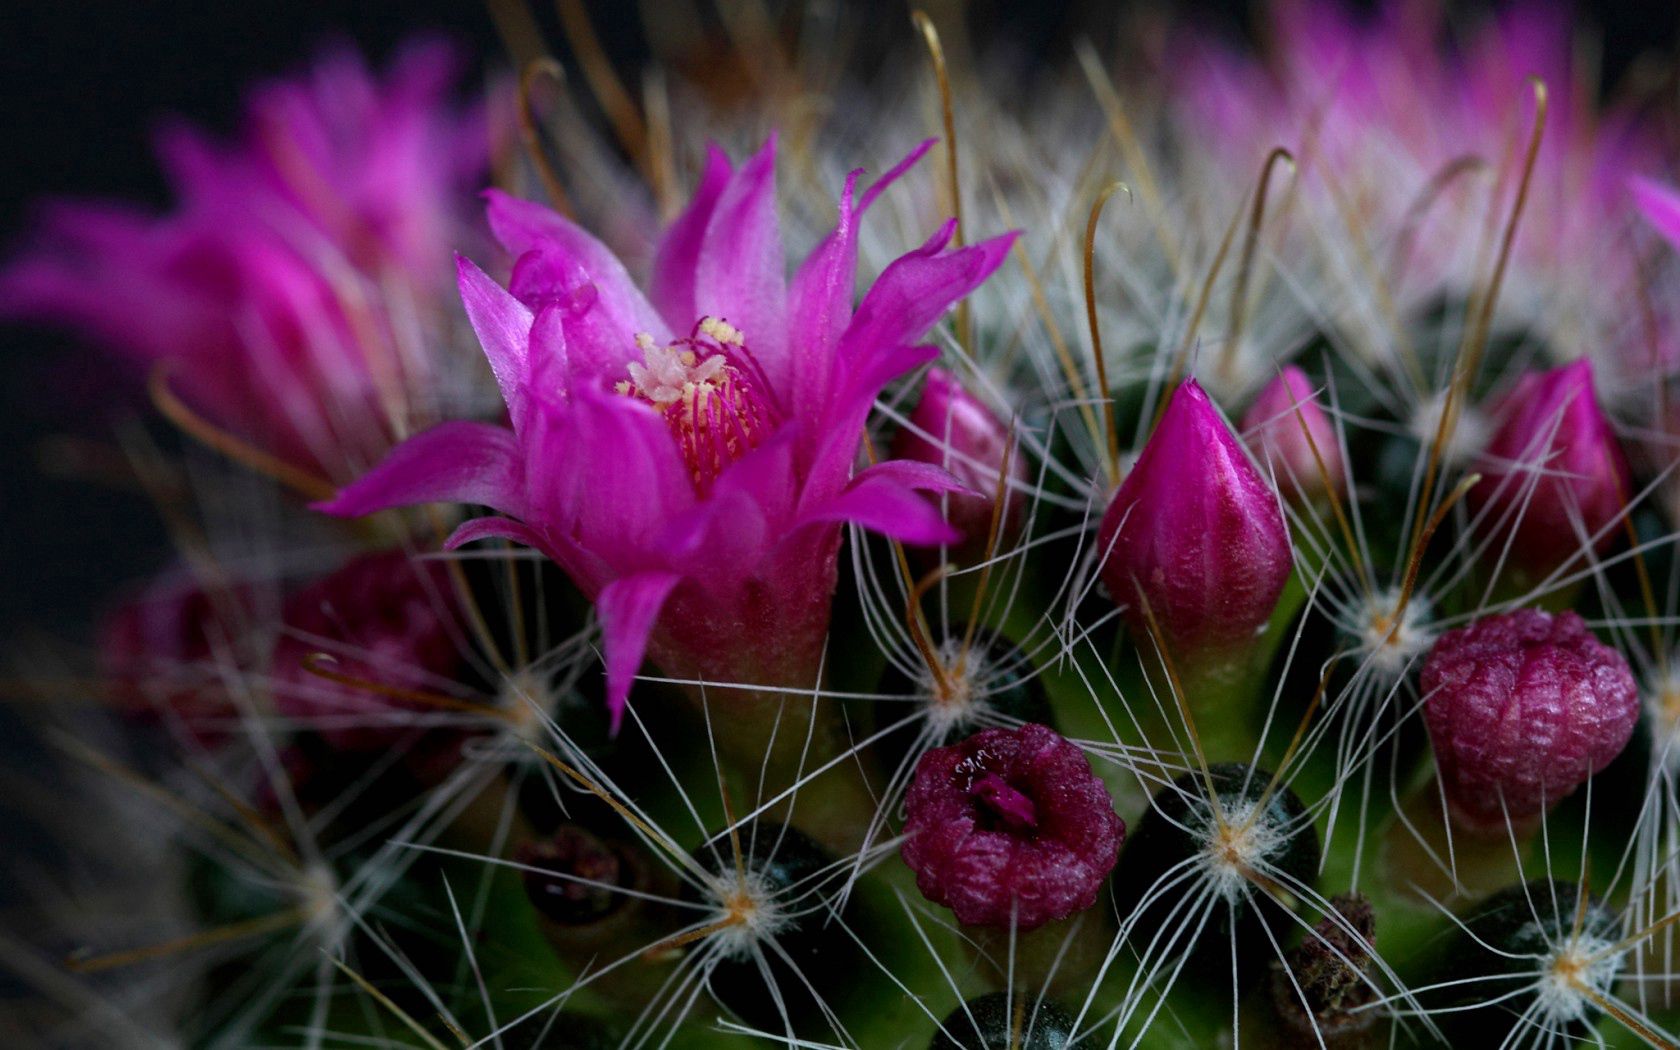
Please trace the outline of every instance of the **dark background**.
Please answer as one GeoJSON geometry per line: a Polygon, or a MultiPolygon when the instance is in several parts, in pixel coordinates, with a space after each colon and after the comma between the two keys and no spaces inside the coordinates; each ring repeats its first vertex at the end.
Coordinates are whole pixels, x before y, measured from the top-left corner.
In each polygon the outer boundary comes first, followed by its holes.
{"type": "MultiPolygon", "coordinates": [[[[503,54],[486,8],[476,0],[365,0],[335,3],[259,0],[222,3],[157,0],[117,3],[51,3],[40,0],[0,0],[0,115],[0,253],[10,252],[36,198],[46,194],[101,195],[166,205],[167,191],[151,155],[149,136],[160,118],[171,113],[225,133],[233,128],[244,84],[296,68],[326,39],[346,37],[377,57],[417,29],[438,29],[462,43],[484,64],[503,54]]],[[[167,557],[165,539],[147,503],[140,496],[44,473],[38,468],[42,441],[73,420],[98,415],[98,403],[122,388],[95,368],[70,371],[62,362],[79,360],[75,344],[57,333],[9,327],[0,335],[0,643],[34,632],[65,638],[83,637],[91,608],[118,584],[145,574],[167,557]],[[66,398],[65,376],[79,389],[66,398]]],[[[1678,16],[1673,0],[1606,0],[1577,7],[1604,34],[1608,81],[1617,77],[1634,55],[1651,50],[1673,54],[1678,16]]],[[[1083,29],[1111,24],[1114,4],[1063,0],[977,0],[975,20],[996,24],[1018,45],[1041,52],[1061,46],[1069,26],[1083,29]]],[[[629,66],[642,56],[635,4],[627,0],[595,0],[588,6],[613,58],[629,66]]],[[[1185,6],[1232,34],[1245,24],[1246,5],[1230,0],[1201,0],[1185,6]]],[[[881,2],[881,25],[907,25],[907,3],[881,2]]],[[[547,0],[532,0],[555,51],[563,53],[547,0]]]]}

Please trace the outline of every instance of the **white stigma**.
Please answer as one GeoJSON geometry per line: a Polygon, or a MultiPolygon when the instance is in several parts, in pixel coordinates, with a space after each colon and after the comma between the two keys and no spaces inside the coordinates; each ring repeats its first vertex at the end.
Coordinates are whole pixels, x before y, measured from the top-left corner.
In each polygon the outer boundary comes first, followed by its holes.
{"type": "Polygon", "coordinates": [[[693,350],[680,345],[660,346],[645,332],[636,336],[637,344],[643,354],[643,362],[631,362],[628,366],[630,381],[621,384],[621,393],[634,393],[656,406],[662,408],[692,397],[698,392],[714,387],[724,378],[727,362],[723,355],[713,354],[701,361],[693,350]]]}
{"type": "Polygon", "coordinates": [[[1226,800],[1220,799],[1223,820],[1215,820],[1210,803],[1201,804],[1206,813],[1202,859],[1213,890],[1229,904],[1234,905],[1245,895],[1252,874],[1261,870],[1288,842],[1288,829],[1279,826],[1275,817],[1264,814],[1255,819],[1255,800],[1226,800]]]}
{"type": "Polygon", "coordinates": [[[1610,951],[1614,943],[1599,937],[1582,934],[1570,938],[1542,960],[1543,972],[1536,991],[1538,1007],[1554,1028],[1585,1019],[1596,1004],[1592,1001],[1606,999],[1621,969],[1625,953],[1610,951]]]}
{"type": "MultiPolygon", "coordinates": [[[[1443,459],[1447,464],[1454,465],[1466,463],[1483,449],[1492,433],[1492,427],[1485,415],[1463,398],[1458,398],[1457,403],[1457,421],[1443,448],[1443,459]]],[[[1408,431],[1427,448],[1433,446],[1446,408],[1447,390],[1434,392],[1421,403],[1409,421],[1408,431]]]]}
{"type": "Polygon", "coordinates": [[[743,878],[732,871],[714,878],[708,888],[717,912],[715,920],[721,927],[709,937],[726,958],[738,961],[750,959],[757,945],[774,938],[792,924],[793,919],[776,898],[770,880],[759,871],[748,870],[743,878]]]}
{"type": "Polygon", "coordinates": [[[1422,624],[1431,612],[1430,603],[1420,595],[1414,594],[1396,624],[1395,615],[1401,596],[1399,588],[1391,588],[1369,598],[1356,613],[1355,633],[1359,652],[1367,665],[1387,679],[1395,679],[1433,644],[1436,635],[1422,624]]]}

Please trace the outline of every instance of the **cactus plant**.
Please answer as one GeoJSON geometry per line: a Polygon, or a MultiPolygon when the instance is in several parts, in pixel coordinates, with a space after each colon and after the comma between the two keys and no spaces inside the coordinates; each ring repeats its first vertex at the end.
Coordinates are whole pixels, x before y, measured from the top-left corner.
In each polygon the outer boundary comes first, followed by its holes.
{"type": "Polygon", "coordinates": [[[0,952],[33,992],[46,1045],[951,1048],[1677,1045],[1680,864],[1677,449],[1670,390],[1680,273],[1673,106],[1601,104],[1576,64],[1576,28],[1552,6],[1501,8],[1451,42],[1433,5],[1394,4],[1360,16],[1329,0],[1272,3],[1264,53],[1233,48],[1185,21],[1138,19],[1118,45],[1017,71],[1002,44],[925,15],[833,62],[851,14],[815,8],[668,25],[637,92],[616,78],[579,2],[560,5],[581,81],[539,58],[470,106],[456,103],[446,55],[419,45],[378,73],[339,51],[251,96],[248,136],[225,146],[185,132],[165,147],[181,200],[168,215],[62,204],[0,271],[0,311],[73,327],[106,348],[186,441],[130,441],[129,463],[181,540],[178,562],[111,612],[83,675],[35,669],[22,689],[106,703],[42,708],[48,786],[89,815],[58,880],[38,896],[39,933],[0,952]]]}

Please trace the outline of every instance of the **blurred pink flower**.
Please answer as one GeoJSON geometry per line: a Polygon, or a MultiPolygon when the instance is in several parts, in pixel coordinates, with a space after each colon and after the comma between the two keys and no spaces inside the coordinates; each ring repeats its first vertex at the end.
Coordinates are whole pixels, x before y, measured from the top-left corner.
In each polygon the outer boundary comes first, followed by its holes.
{"type": "Polygon", "coordinates": [[[938,355],[913,341],[1003,262],[1012,235],[949,251],[954,222],[885,268],[853,312],[857,223],[876,196],[926,151],[925,143],[857,198],[858,171],[847,177],[836,225],[787,284],[776,204],[773,141],[738,169],[714,146],[692,202],[666,232],[656,252],[648,297],[633,284],[620,261],[587,232],[542,206],[491,192],[490,228],[516,261],[507,291],[466,260],[459,262],[461,293],[507,403],[512,429],[471,422],[449,422],[415,437],[321,509],[347,517],[433,500],[483,505],[500,515],[468,522],[448,541],[451,547],[491,535],[510,538],[545,551],[595,600],[604,636],[609,705],[616,725],[644,652],[670,675],[747,686],[814,686],[835,582],[841,523],[855,523],[911,543],[949,542],[959,538],[918,491],[960,491],[951,476],[928,464],[889,460],[852,476],[867,412],[885,383],[938,355]]]}
{"type": "Polygon", "coordinates": [[[421,42],[404,49],[380,76],[349,50],[329,50],[304,75],[259,86],[247,103],[242,137],[230,145],[180,125],[161,134],[158,147],[179,202],[164,216],[118,203],[59,201],[46,208],[29,247],[0,272],[0,314],[71,327],[141,368],[171,361],[170,383],[194,410],[295,466],[345,478],[383,453],[433,387],[439,347],[427,343],[447,302],[449,250],[462,240],[490,153],[484,116],[479,107],[459,108],[449,100],[460,67],[452,48],[421,42]]]}
{"type": "Polygon", "coordinates": [[[462,614],[453,582],[441,562],[416,560],[400,549],[362,554],[288,598],[283,612],[285,631],[276,640],[269,661],[270,685],[276,709],[341,751],[378,751],[415,738],[424,716],[438,710],[357,684],[333,680],[313,672],[309,662],[319,653],[328,659],[325,670],[351,680],[389,689],[444,693],[456,687],[468,664],[462,614]]]}
{"type": "Polygon", "coordinates": [[[1535,171],[1499,304],[1500,318],[1515,328],[1574,334],[1572,343],[1552,347],[1561,362],[1591,352],[1619,383],[1640,384],[1652,362],[1633,302],[1642,279],[1628,176],[1665,169],[1661,136],[1629,107],[1600,109],[1595,67],[1584,61],[1566,3],[1511,3],[1464,32],[1449,23],[1446,3],[1386,0],[1365,16],[1344,0],[1274,0],[1264,6],[1268,49],[1262,59],[1249,56],[1192,31],[1173,39],[1162,62],[1193,141],[1207,144],[1232,170],[1252,173],[1275,145],[1294,150],[1304,194],[1324,204],[1332,222],[1358,221],[1364,241],[1383,249],[1382,264],[1404,306],[1427,308],[1440,298],[1463,301],[1485,282],[1490,263],[1485,244],[1511,206],[1535,109],[1532,79],[1545,83],[1549,104],[1535,171]]]}
{"type": "Polygon", "coordinates": [[[114,705],[124,713],[141,719],[178,727],[200,747],[213,748],[225,742],[233,733],[240,713],[229,690],[229,679],[258,665],[252,642],[255,599],[243,585],[204,588],[185,569],[178,567],[149,582],[143,591],[113,607],[101,620],[96,642],[98,668],[114,705]]]}
{"type": "Polygon", "coordinates": [[[1316,398],[1312,382],[1299,367],[1287,364],[1261,391],[1241,420],[1247,445],[1261,464],[1269,467],[1281,492],[1288,498],[1309,501],[1325,499],[1332,492],[1345,492],[1347,480],[1346,469],[1336,429],[1316,398]]]}

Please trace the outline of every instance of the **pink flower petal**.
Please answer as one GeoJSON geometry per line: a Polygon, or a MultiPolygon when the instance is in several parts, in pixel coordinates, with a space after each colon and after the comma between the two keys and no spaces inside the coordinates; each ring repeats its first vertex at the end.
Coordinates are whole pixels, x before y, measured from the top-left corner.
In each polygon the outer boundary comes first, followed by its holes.
{"type": "Polygon", "coordinates": [[[686,332],[707,308],[700,307],[695,301],[695,281],[706,233],[719,199],[734,173],[734,168],[727,155],[716,144],[708,143],[705,170],[689,205],[667,230],[659,242],[651,274],[650,297],[672,330],[686,332]]]}
{"type": "Polygon", "coordinates": [[[528,349],[533,321],[532,312],[469,260],[458,255],[456,259],[459,288],[465,311],[492,369],[516,431],[522,427],[526,410],[525,388],[529,366],[528,349]]]}
{"type": "Polygon", "coordinates": [[[694,506],[697,498],[692,480],[663,419],[650,406],[623,396],[581,387],[565,411],[534,414],[525,451],[532,511],[547,533],[566,537],[620,572],[632,572],[658,562],[659,540],[671,521],[694,506]]]}
{"type": "Polygon", "coordinates": [[[633,336],[639,332],[650,333],[660,343],[668,342],[668,330],[660,317],[632,281],[620,260],[601,242],[560,215],[539,204],[516,198],[496,190],[486,190],[488,219],[493,233],[517,262],[509,291],[528,304],[570,295],[583,286],[592,285],[597,289],[600,306],[626,341],[625,358],[634,354],[633,336]]]}
{"type": "Polygon", "coordinates": [[[596,607],[602,629],[607,679],[607,701],[611,722],[611,732],[616,734],[620,726],[630,687],[643,659],[656,618],[667,597],[681,579],[675,573],[647,572],[623,577],[606,586],[597,598],[596,607]]]}
{"type": "Polygon", "coordinates": [[[398,445],[378,467],[340,491],[334,498],[313,505],[313,509],[339,517],[357,517],[396,507],[436,502],[480,504],[517,517],[525,514],[523,457],[516,436],[505,428],[474,422],[453,420],[427,430],[398,445]]]}
{"type": "Polygon", "coordinates": [[[969,492],[947,472],[930,464],[908,461],[889,461],[862,471],[837,497],[818,503],[801,516],[800,526],[822,522],[853,523],[906,543],[928,545],[956,543],[962,539],[962,533],[944,520],[938,507],[917,493],[926,491],[969,492]]]}
{"type": "Polygon", "coordinates": [[[842,367],[852,369],[865,366],[870,352],[889,350],[916,340],[958,301],[975,289],[1002,263],[1017,236],[1014,232],[949,252],[943,250],[956,230],[952,219],[921,247],[889,264],[865,296],[842,342],[842,367]]]}
{"type": "Polygon", "coordinates": [[[1638,207],[1654,228],[1675,247],[1680,248],[1680,190],[1656,182],[1649,179],[1636,177],[1630,183],[1631,192],[1638,207]]]}
{"type": "Polygon", "coordinates": [[[472,542],[489,538],[508,539],[546,552],[547,546],[539,533],[522,523],[503,517],[483,517],[469,520],[458,526],[444,542],[443,550],[452,551],[472,542]]]}
{"type": "Polygon", "coordinates": [[[700,248],[694,275],[694,304],[697,314],[724,318],[744,334],[746,344],[778,394],[789,389],[791,368],[787,358],[787,301],[784,254],[777,210],[775,175],[776,141],[774,137],[731,178],[717,202],[700,248]]]}

